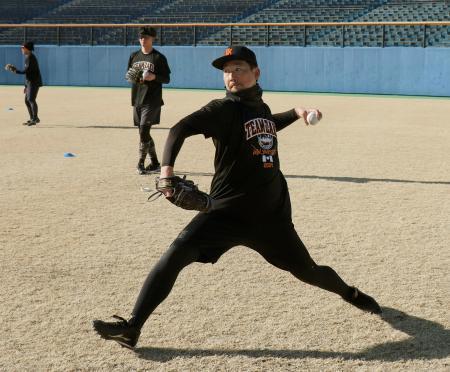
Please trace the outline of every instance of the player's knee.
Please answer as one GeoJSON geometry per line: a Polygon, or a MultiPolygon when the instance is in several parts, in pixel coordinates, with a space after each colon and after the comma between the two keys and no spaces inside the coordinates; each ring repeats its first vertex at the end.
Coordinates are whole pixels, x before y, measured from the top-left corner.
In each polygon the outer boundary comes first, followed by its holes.
{"type": "Polygon", "coordinates": [[[180,270],[186,266],[196,261],[198,257],[198,253],[196,249],[192,246],[188,245],[181,239],[177,238],[169,247],[165,254],[163,258],[167,265],[178,268],[180,270]]]}
{"type": "Polygon", "coordinates": [[[146,143],[150,148],[150,136],[148,134],[142,133],[140,135],[140,140],[142,143],[146,143]]]}

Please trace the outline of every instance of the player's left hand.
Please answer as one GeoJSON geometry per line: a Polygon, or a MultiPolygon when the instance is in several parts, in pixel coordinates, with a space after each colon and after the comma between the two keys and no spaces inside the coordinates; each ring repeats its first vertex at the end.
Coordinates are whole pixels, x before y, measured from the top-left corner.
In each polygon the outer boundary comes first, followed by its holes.
{"type": "Polygon", "coordinates": [[[5,70],[10,71],[8,72],[16,73],[17,69],[13,64],[6,64],[5,66],[5,70]]]}
{"type": "MultiPolygon", "coordinates": [[[[196,210],[202,212],[208,212],[212,206],[212,198],[207,193],[200,191],[193,181],[186,179],[186,175],[182,178],[178,176],[173,176],[166,178],[157,177],[155,181],[156,187],[156,194],[159,193],[165,195],[166,199],[175,205],[183,209],[190,210],[196,210]]],[[[153,196],[153,194],[149,199],[153,196]]]]}
{"type": "Polygon", "coordinates": [[[130,67],[126,73],[125,78],[129,83],[134,84],[140,83],[142,79],[142,71],[140,70],[136,67],[130,67]]]}

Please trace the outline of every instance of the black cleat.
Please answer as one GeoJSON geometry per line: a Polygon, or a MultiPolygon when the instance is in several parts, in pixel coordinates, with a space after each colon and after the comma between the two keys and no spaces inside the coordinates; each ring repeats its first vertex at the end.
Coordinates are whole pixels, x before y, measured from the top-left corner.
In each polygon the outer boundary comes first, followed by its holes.
{"type": "Polygon", "coordinates": [[[31,126],[35,125],[39,123],[40,123],[40,119],[38,118],[34,119],[32,119],[27,122],[26,125],[24,122],[24,125],[31,126]]]}
{"type": "Polygon", "coordinates": [[[344,300],[360,309],[367,312],[374,314],[381,314],[382,312],[381,308],[375,299],[359,290],[355,287],[352,287],[354,291],[350,298],[344,300]]]}
{"type": "Polygon", "coordinates": [[[142,162],[140,161],[137,165],[137,171],[139,175],[145,175],[147,172],[145,167],[144,162],[142,162]]]}
{"type": "Polygon", "coordinates": [[[140,330],[137,328],[129,324],[128,321],[123,318],[116,315],[112,316],[120,321],[112,322],[105,322],[101,320],[93,320],[93,327],[95,330],[103,339],[116,341],[118,343],[122,346],[131,349],[133,349],[137,343],[140,335],[140,330]]]}
{"type": "Polygon", "coordinates": [[[22,124],[22,125],[27,126],[33,121],[31,119],[27,121],[23,123],[22,124]]]}
{"type": "Polygon", "coordinates": [[[145,171],[148,173],[152,172],[159,172],[161,169],[160,163],[156,163],[154,164],[152,163],[145,167],[145,171]]]}

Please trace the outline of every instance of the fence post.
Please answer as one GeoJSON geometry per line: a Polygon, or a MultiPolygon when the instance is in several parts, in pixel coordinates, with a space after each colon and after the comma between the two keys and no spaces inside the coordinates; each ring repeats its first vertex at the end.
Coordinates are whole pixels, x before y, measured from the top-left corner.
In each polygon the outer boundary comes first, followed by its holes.
{"type": "Polygon", "coordinates": [[[233,36],[232,25],[230,25],[230,41],[229,45],[231,46],[233,41],[233,36]]]}
{"type": "Polygon", "coordinates": [[[56,30],[57,31],[56,36],[57,41],[57,45],[60,46],[60,27],[58,26],[56,30]]]}
{"type": "Polygon", "coordinates": [[[125,26],[124,29],[124,46],[127,46],[127,26],[125,26]]]}
{"type": "Polygon", "coordinates": [[[385,24],[383,24],[382,29],[382,48],[386,47],[385,46],[385,24]]]}
{"type": "Polygon", "coordinates": [[[193,44],[195,48],[196,45],[196,27],[194,24],[193,29],[193,44]]]}
{"type": "Polygon", "coordinates": [[[270,25],[265,26],[267,27],[266,38],[266,45],[267,47],[270,46],[270,25]]]}
{"type": "Polygon", "coordinates": [[[160,26],[160,45],[163,46],[163,28],[164,27],[160,26]]]}
{"type": "Polygon", "coordinates": [[[304,27],[304,36],[303,43],[303,47],[306,47],[307,43],[307,27],[306,25],[302,26],[304,27]]]}
{"type": "Polygon", "coordinates": [[[92,47],[93,45],[93,28],[91,25],[90,30],[90,43],[92,47]]]}
{"type": "Polygon", "coordinates": [[[343,48],[345,45],[345,26],[342,26],[342,32],[341,47],[343,48]]]}
{"type": "Polygon", "coordinates": [[[28,27],[24,26],[24,31],[23,36],[24,38],[23,43],[26,43],[27,39],[27,28],[28,27]]]}
{"type": "Polygon", "coordinates": [[[427,35],[426,33],[427,27],[426,23],[424,26],[423,33],[423,40],[422,47],[425,48],[427,44],[426,41],[427,43],[427,35]]]}

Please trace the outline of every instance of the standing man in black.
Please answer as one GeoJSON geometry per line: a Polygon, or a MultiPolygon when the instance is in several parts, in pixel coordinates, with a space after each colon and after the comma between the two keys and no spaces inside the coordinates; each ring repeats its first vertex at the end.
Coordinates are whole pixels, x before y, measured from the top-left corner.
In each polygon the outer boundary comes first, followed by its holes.
{"type": "MultiPolygon", "coordinates": [[[[286,180],[280,169],[277,133],[298,119],[303,119],[307,125],[307,113],[314,112],[321,118],[320,110],[298,107],[282,113],[272,114],[269,107],[262,99],[262,90],[257,82],[260,74],[255,54],[248,48],[241,46],[233,46],[226,49],[225,55],[213,61],[213,66],[222,71],[226,90],[226,97],[212,101],[171,128],[165,145],[160,179],[174,176],[174,163],[185,139],[193,135],[202,135],[213,140],[216,150],[214,161],[215,171],[211,186],[212,208],[206,212],[199,212],[173,242],[149,274],[140,292],[129,320],[114,316],[120,320],[113,323],[95,319],[93,326],[102,338],[116,341],[124,347],[133,348],[137,343],[142,326],[157,307],[169,294],[181,270],[192,262],[214,263],[226,252],[236,246],[246,246],[258,252],[266,261],[280,269],[287,271],[299,280],[339,295],[346,301],[364,311],[379,314],[382,310],[375,300],[356,288],[348,285],[331,267],[319,265],[313,260],[297,233],[292,222],[290,197],[286,180]]],[[[165,196],[170,197],[172,191],[166,190],[165,196]]]]}
{"type": "Polygon", "coordinates": [[[40,122],[38,115],[38,106],[36,100],[39,89],[42,85],[42,80],[38,62],[36,57],[33,53],[34,49],[34,43],[30,41],[25,43],[21,47],[21,52],[25,57],[24,70],[15,70],[15,73],[20,74],[25,74],[26,79],[24,91],[25,95],[25,103],[29,113],[30,119],[22,125],[33,126],[40,122]]]}
{"type": "Polygon", "coordinates": [[[150,130],[152,125],[160,123],[161,106],[164,104],[162,97],[162,84],[167,84],[170,80],[170,69],[168,65],[166,57],[160,52],[153,48],[153,43],[157,35],[156,30],[152,27],[142,27],[139,31],[140,50],[133,52],[130,56],[128,63],[128,69],[132,68],[137,68],[142,71],[142,79],[138,82],[132,83],[132,92],[131,96],[132,100],[134,125],[139,128],[140,143],[139,146],[139,158],[137,166],[137,170],[140,175],[150,172],[159,171],[160,165],[156,152],[155,144],[150,134],[150,130]],[[145,160],[148,153],[151,163],[145,168],[145,160]]]}

